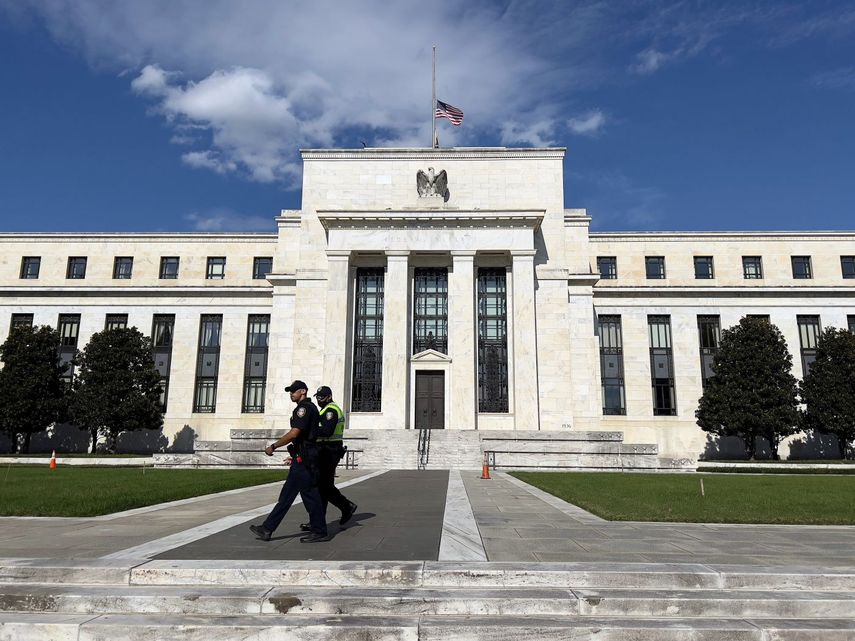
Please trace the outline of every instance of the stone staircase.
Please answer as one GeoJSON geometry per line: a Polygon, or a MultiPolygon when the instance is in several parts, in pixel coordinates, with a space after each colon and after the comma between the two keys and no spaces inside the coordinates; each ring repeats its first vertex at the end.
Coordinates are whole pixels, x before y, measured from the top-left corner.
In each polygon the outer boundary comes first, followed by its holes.
{"type": "MultiPolygon", "coordinates": [[[[694,461],[659,458],[656,444],[625,444],[622,432],[526,431],[487,431],[431,430],[426,469],[481,469],[485,453],[492,470],[694,470],[694,461]]],[[[268,457],[262,453],[263,448],[281,435],[281,430],[263,429],[231,429],[229,441],[197,441],[194,454],[154,454],[154,465],[161,467],[212,467],[221,465],[260,467],[281,464],[281,456],[268,457]]],[[[419,462],[419,430],[349,430],[345,432],[345,440],[351,454],[347,462],[364,469],[417,469],[419,462]]]]}
{"type": "Polygon", "coordinates": [[[777,568],[688,564],[395,562],[273,561],[65,561],[8,559],[0,562],[0,639],[78,641],[189,639],[323,640],[398,641],[577,640],[622,641],[841,641],[855,639],[855,569],[777,568]]]}

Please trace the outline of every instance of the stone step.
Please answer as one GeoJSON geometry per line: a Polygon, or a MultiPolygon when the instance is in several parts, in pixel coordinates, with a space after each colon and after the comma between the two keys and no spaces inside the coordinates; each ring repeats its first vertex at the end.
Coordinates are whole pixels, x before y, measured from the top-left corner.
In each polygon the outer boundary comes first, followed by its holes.
{"type": "Polygon", "coordinates": [[[265,561],[155,560],[130,569],[130,583],[154,585],[245,585],[342,587],[347,586],[395,588],[408,587],[424,587],[439,588],[550,587],[558,589],[599,588],[644,589],[718,589],[855,591],[855,568],[816,568],[654,563],[587,563],[441,562],[379,562],[265,561]]]}
{"type": "Polygon", "coordinates": [[[293,587],[272,589],[267,586],[241,587],[202,586],[91,586],[18,584],[0,587],[0,611],[65,613],[70,614],[209,614],[232,615],[257,614],[337,614],[355,616],[394,615],[551,616],[601,616],[727,618],[846,618],[855,615],[855,592],[686,590],[682,591],[602,589],[507,588],[406,589],[344,587],[340,588],[293,587]]]}
{"type": "Polygon", "coordinates": [[[522,588],[672,590],[791,590],[855,592],[855,568],[772,567],[716,564],[585,562],[548,563],[408,561],[404,562],[207,560],[142,560],[84,559],[64,562],[50,559],[0,559],[0,585],[41,583],[86,585],[241,586],[293,587],[430,588],[522,588]]]}
{"type": "Polygon", "coordinates": [[[0,637],[22,641],[95,641],[183,639],[205,639],[211,641],[230,639],[287,639],[291,641],[320,641],[326,639],[359,639],[363,641],[564,641],[571,638],[577,641],[787,641],[851,641],[855,632],[855,619],[726,619],[714,618],[694,619],[551,617],[396,616],[358,617],[335,615],[295,615],[286,617],[266,615],[223,616],[163,615],[76,615],[4,613],[0,615],[0,637]]]}

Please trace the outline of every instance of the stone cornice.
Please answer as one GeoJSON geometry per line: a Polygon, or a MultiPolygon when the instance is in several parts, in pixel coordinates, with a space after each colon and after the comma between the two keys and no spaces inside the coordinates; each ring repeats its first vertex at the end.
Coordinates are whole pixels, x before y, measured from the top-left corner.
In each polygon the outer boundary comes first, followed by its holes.
{"type": "Polygon", "coordinates": [[[99,286],[79,287],[58,287],[54,286],[34,287],[18,287],[12,286],[0,287],[0,295],[35,297],[39,296],[62,297],[103,297],[107,296],[124,297],[138,296],[143,297],[171,296],[190,297],[235,297],[268,296],[272,293],[272,287],[267,283],[263,286],[227,286],[223,287],[187,286],[168,287],[158,286],[120,287],[99,286]]]}
{"type": "Polygon", "coordinates": [[[354,149],[302,149],[301,154],[304,161],[317,160],[434,160],[503,159],[562,159],[567,151],[564,147],[550,148],[490,148],[435,148],[376,148],[354,149]]]}
{"type": "Polygon", "coordinates": [[[318,210],[317,215],[325,229],[342,228],[406,228],[415,225],[430,227],[492,227],[501,226],[524,227],[534,229],[538,229],[545,215],[545,210],[444,210],[360,210],[318,210]]]}
{"type": "Polygon", "coordinates": [[[175,241],[199,243],[224,242],[247,241],[246,240],[276,243],[278,235],[274,232],[133,232],[0,232],[0,242],[49,242],[62,243],[70,241],[97,243],[135,241],[175,241]]]}
{"type": "Polygon", "coordinates": [[[710,287],[673,286],[669,287],[617,287],[607,286],[595,287],[594,291],[595,297],[633,298],[644,297],[687,297],[716,298],[728,297],[734,298],[771,297],[783,298],[804,297],[810,298],[817,297],[845,297],[849,298],[855,296],[855,285],[848,286],[778,287],[740,287],[736,286],[710,287]]]}
{"type": "Polygon", "coordinates": [[[737,232],[723,231],[701,232],[664,232],[590,232],[589,237],[592,242],[626,242],[645,241],[706,242],[711,240],[734,241],[782,240],[799,241],[815,241],[830,240],[855,241],[855,231],[751,231],[737,232]]]}

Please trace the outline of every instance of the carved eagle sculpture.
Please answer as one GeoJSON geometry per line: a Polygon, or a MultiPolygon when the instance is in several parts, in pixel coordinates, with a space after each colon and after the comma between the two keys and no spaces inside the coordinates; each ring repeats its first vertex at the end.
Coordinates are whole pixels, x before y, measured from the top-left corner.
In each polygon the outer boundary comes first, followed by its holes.
{"type": "Polygon", "coordinates": [[[417,175],[417,188],[419,196],[436,196],[445,197],[447,190],[447,174],[445,170],[442,170],[436,175],[433,167],[429,167],[427,173],[422,170],[418,170],[417,175]]]}

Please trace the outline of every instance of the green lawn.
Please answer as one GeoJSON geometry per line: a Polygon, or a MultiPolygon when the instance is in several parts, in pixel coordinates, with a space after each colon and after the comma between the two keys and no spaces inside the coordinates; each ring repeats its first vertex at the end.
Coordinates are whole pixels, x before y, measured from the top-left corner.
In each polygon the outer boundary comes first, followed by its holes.
{"type": "Polygon", "coordinates": [[[730,523],[807,524],[855,525],[855,477],[823,475],[819,476],[670,474],[558,472],[514,472],[514,476],[571,503],[609,520],[730,523]],[[701,496],[701,479],[703,483],[705,495],[701,496]]]}
{"type": "Polygon", "coordinates": [[[51,471],[47,466],[23,466],[11,465],[0,469],[0,516],[94,516],[232,489],[283,480],[288,473],[285,469],[263,470],[194,470],[174,469],[82,467],[61,466],[51,471]]]}

